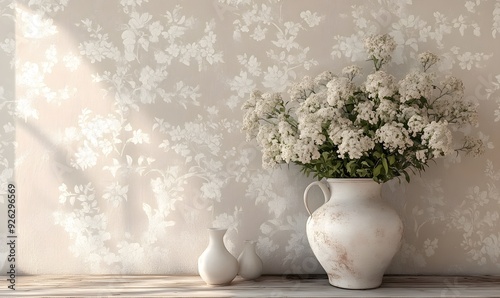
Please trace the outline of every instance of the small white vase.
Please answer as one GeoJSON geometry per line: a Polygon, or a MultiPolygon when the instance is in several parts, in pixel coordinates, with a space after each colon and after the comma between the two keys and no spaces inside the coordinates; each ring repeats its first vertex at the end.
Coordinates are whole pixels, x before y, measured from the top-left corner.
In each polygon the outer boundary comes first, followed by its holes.
{"type": "Polygon", "coordinates": [[[209,244],[198,260],[198,269],[200,277],[209,285],[228,285],[236,277],[239,267],[237,259],[227,250],[224,244],[223,239],[227,229],[209,228],[209,244]]]}
{"type": "Polygon", "coordinates": [[[263,263],[259,256],[257,255],[255,246],[257,241],[246,240],[244,248],[242,252],[238,258],[239,266],[239,270],[238,274],[245,280],[253,280],[261,276],[263,267],[263,263]]]}
{"type": "Polygon", "coordinates": [[[330,284],[337,287],[351,289],[366,289],[379,287],[383,276],[393,257],[400,248],[403,229],[402,221],[394,209],[381,199],[381,185],[370,179],[327,179],[327,183],[320,181],[311,183],[305,190],[304,197],[306,208],[310,215],[307,221],[306,231],[309,243],[316,257],[328,275],[330,284]],[[307,201],[308,190],[315,185],[320,187],[325,197],[325,203],[311,214],[307,201]]]}

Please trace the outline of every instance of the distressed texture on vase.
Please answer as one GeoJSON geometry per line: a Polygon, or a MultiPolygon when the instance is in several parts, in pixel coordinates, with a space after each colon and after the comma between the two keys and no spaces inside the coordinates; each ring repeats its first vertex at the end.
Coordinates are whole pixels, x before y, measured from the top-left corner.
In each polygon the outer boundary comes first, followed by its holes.
{"type": "MultiPolygon", "coordinates": [[[[377,287],[381,284],[383,275],[400,246],[403,230],[402,222],[395,210],[382,200],[380,193],[382,185],[378,184],[370,179],[328,179],[329,191],[324,193],[327,202],[313,212],[307,222],[307,235],[313,252],[328,275],[331,284],[338,287],[354,289],[364,289],[377,287]]],[[[304,195],[304,200],[307,200],[309,186],[304,195]]]]}

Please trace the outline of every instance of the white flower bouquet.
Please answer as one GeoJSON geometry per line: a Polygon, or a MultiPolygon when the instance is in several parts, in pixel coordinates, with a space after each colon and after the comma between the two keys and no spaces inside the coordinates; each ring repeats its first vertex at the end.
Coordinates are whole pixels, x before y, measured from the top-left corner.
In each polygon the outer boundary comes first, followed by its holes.
{"type": "Polygon", "coordinates": [[[262,150],[264,167],[272,167],[281,163],[294,163],[300,165],[303,172],[308,175],[312,173],[319,178],[371,178],[380,183],[403,176],[409,181],[409,171],[416,172],[423,171],[430,160],[460,151],[478,155],[483,150],[481,140],[465,136],[457,149],[452,134],[463,125],[477,125],[477,106],[464,98],[464,87],[461,80],[452,76],[446,76],[438,83],[438,76],[428,70],[440,59],[434,54],[426,52],[419,55],[420,69],[411,71],[399,81],[382,69],[390,60],[396,44],[390,35],[375,35],[365,39],[365,48],[374,66],[374,71],[366,76],[365,80],[359,83],[360,67],[348,66],[342,70],[342,75],[335,75],[330,72],[324,72],[314,78],[306,76],[288,89],[289,98],[285,99],[280,93],[265,93],[255,90],[244,104],[243,130],[247,135],[247,140],[256,139],[262,150]]]}

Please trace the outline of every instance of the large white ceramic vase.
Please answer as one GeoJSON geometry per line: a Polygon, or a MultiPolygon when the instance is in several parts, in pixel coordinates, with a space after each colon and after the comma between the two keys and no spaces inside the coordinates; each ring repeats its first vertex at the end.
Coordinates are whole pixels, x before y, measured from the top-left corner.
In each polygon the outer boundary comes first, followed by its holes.
{"type": "Polygon", "coordinates": [[[304,191],[304,202],[309,215],[306,228],[308,240],[314,254],[328,275],[330,284],[337,287],[349,289],[365,289],[376,288],[381,285],[383,276],[393,257],[400,248],[403,230],[403,224],[397,212],[381,198],[381,185],[370,179],[329,179],[325,181],[318,181],[311,183],[304,191]],[[308,192],[313,185],[320,187],[325,198],[325,203],[312,213],[308,203],[308,192]]]}

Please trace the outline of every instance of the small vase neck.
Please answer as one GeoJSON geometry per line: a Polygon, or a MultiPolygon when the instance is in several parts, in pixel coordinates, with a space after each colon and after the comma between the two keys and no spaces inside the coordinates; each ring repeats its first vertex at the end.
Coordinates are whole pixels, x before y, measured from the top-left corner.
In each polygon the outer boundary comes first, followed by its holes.
{"type": "Polygon", "coordinates": [[[245,245],[244,249],[248,251],[254,251],[255,249],[256,242],[255,241],[247,240],[245,241],[245,245]]]}
{"type": "Polygon", "coordinates": [[[228,229],[209,228],[209,245],[220,246],[224,246],[223,238],[227,230],[228,229]]]}

